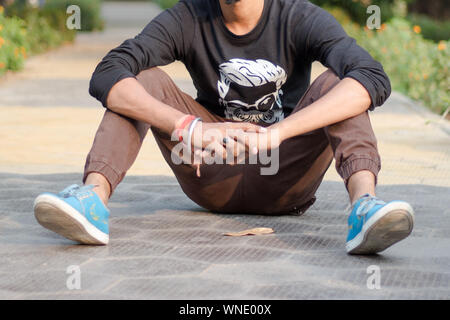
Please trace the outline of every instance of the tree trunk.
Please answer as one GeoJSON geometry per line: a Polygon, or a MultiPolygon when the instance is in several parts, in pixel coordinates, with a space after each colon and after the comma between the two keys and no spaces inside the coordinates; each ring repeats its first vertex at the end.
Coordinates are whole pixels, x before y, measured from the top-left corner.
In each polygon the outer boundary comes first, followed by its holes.
{"type": "Polygon", "coordinates": [[[417,0],[409,5],[409,11],[415,13],[424,14],[436,19],[445,20],[450,18],[450,1],[446,0],[417,0]]]}

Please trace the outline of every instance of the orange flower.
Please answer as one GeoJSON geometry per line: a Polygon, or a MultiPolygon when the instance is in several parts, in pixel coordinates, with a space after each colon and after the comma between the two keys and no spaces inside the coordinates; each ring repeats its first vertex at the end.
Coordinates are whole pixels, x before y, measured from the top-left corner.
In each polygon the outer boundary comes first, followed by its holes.
{"type": "Polygon", "coordinates": [[[26,50],[25,47],[22,46],[20,49],[21,53],[25,59],[26,58],[27,58],[26,50]]]}
{"type": "Polygon", "coordinates": [[[3,29],[3,25],[0,25],[0,31],[4,30],[3,29]]]}
{"type": "Polygon", "coordinates": [[[413,30],[416,34],[420,34],[421,32],[421,27],[417,25],[416,24],[413,28],[413,30]]]}
{"type": "Polygon", "coordinates": [[[429,78],[428,74],[424,74],[423,76],[424,80],[427,80],[429,78]]]}
{"type": "Polygon", "coordinates": [[[383,23],[381,26],[381,30],[383,30],[384,31],[387,27],[386,23],[383,23]]]}
{"type": "Polygon", "coordinates": [[[0,62],[0,69],[2,69],[6,67],[6,64],[2,62],[0,62]]]}
{"type": "Polygon", "coordinates": [[[4,11],[4,7],[0,5],[0,13],[1,15],[4,11]]]}
{"type": "Polygon", "coordinates": [[[1,37],[0,38],[0,46],[1,48],[4,43],[6,41],[1,37]]]}
{"type": "Polygon", "coordinates": [[[386,54],[388,52],[386,47],[384,47],[381,49],[382,53],[386,54]]]}
{"type": "Polygon", "coordinates": [[[438,45],[438,49],[439,51],[443,51],[446,50],[446,43],[444,41],[440,41],[438,45]]]}

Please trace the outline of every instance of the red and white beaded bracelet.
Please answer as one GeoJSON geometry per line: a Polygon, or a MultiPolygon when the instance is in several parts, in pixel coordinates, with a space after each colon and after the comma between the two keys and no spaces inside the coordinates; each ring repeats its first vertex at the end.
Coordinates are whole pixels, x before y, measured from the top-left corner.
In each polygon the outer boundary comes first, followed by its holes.
{"type": "Polygon", "coordinates": [[[192,115],[187,115],[189,116],[186,116],[182,123],[178,126],[176,127],[175,131],[178,137],[178,141],[181,142],[183,141],[183,132],[186,127],[194,120],[196,119],[196,117],[192,115]]]}

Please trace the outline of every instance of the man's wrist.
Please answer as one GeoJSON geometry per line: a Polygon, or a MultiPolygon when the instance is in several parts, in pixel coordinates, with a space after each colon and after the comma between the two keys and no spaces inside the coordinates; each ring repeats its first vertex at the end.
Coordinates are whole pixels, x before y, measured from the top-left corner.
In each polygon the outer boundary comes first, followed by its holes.
{"type": "Polygon", "coordinates": [[[191,124],[196,118],[195,116],[191,115],[186,115],[178,119],[178,120],[175,125],[175,131],[179,142],[182,142],[187,130],[191,124]]]}
{"type": "Polygon", "coordinates": [[[191,121],[189,126],[187,136],[187,140],[188,152],[191,153],[191,148],[193,136],[194,130],[198,122],[202,122],[202,120],[200,117],[196,117],[193,121],[191,121]]]}
{"type": "Polygon", "coordinates": [[[280,143],[284,141],[289,138],[288,134],[287,133],[287,129],[285,124],[284,121],[280,121],[269,127],[270,130],[277,130],[278,132],[279,141],[280,143]]]}

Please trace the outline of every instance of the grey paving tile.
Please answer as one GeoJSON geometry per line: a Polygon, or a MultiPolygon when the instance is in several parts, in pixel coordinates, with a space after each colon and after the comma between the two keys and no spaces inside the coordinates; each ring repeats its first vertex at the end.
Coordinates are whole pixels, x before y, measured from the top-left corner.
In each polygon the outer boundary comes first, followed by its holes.
{"type": "Polygon", "coordinates": [[[1,253],[2,257],[0,267],[0,273],[13,274],[44,271],[65,269],[71,265],[80,265],[86,262],[89,258],[71,253],[52,250],[37,250],[25,252],[16,251],[1,253]]]}
{"type": "Polygon", "coordinates": [[[306,281],[300,281],[288,284],[277,284],[260,286],[256,286],[248,293],[259,296],[262,299],[277,299],[300,300],[320,300],[325,299],[329,300],[350,299],[358,296],[364,298],[359,291],[351,288],[327,286],[324,286],[319,284],[306,281]]]}
{"type": "Polygon", "coordinates": [[[227,263],[232,264],[234,263],[260,261],[261,262],[284,258],[290,255],[290,253],[277,250],[273,250],[266,248],[261,248],[242,246],[211,246],[201,245],[203,246],[182,247],[174,249],[170,253],[171,256],[176,256],[194,260],[215,263],[227,263]]]}
{"type": "MultiPolygon", "coordinates": [[[[13,275],[9,274],[1,274],[0,286],[0,290],[8,291],[14,294],[22,294],[46,292],[49,293],[56,293],[62,291],[64,292],[69,291],[66,284],[67,280],[70,275],[66,273],[67,268],[60,268],[62,269],[39,272],[31,270],[28,272],[18,272],[13,275]]],[[[105,289],[116,281],[114,278],[103,274],[93,274],[81,272],[80,284],[81,286],[81,290],[100,291],[105,289]]]]}
{"type": "Polygon", "coordinates": [[[200,273],[207,268],[209,264],[196,261],[192,261],[156,256],[149,256],[147,257],[131,258],[97,259],[84,264],[82,270],[90,271],[100,273],[100,272],[111,275],[119,275],[125,278],[134,278],[138,277],[143,278],[151,278],[157,276],[176,276],[184,274],[196,274],[200,273]]]}
{"type": "Polygon", "coordinates": [[[86,290],[70,290],[62,292],[54,293],[50,293],[46,292],[26,294],[20,295],[18,299],[25,300],[91,300],[117,300],[120,298],[101,292],[94,292],[86,290]]]}
{"type": "Polygon", "coordinates": [[[110,221],[118,228],[125,228],[127,227],[135,229],[144,230],[150,232],[153,230],[159,230],[161,231],[170,229],[171,230],[184,229],[203,228],[207,228],[216,223],[217,218],[211,214],[206,216],[199,216],[197,213],[193,212],[189,216],[181,215],[176,211],[167,211],[159,214],[121,218],[114,218],[110,221]]]}
{"type": "Polygon", "coordinates": [[[96,246],[74,245],[67,248],[69,252],[86,256],[93,258],[127,257],[133,257],[148,256],[161,255],[172,249],[172,247],[168,245],[161,245],[149,242],[140,241],[136,241],[132,239],[112,239],[107,246],[96,246]]]}
{"type": "Polygon", "coordinates": [[[113,287],[108,290],[106,293],[123,298],[134,299],[192,299],[196,300],[200,299],[204,300],[219,299],[237,299],[246,297],[246,289],[239,281],[231,282],[207,279],[206,280],[198,277],[166,277],[162,278],[142,279],[127,279],[123,280],[113,287]]]}
{"type": "Polygon", "coordinates": [[[226,237],[218,230],[211,230],[199,228],[195,228],[177,229],[153,230],[143,233],[140,239],[144,239],[152,242],[153,243],[159,243],[178,247],[183,246],[219,245],[227,245],[241,243],[247,239],[245,238],[238,239],[231,237],[226,237]]]}
{"type": "Polygon", "coordinates": [[[341,183],[325,182],[318,191],[316,204],[302,216],[271,216],[211,213],[201,209],[184,196],[173,177],[153,176],[127,177],[111,200],[111,243],[107,246],[90,246],[78,245],[43,228],[35,221],[32,210],[33,196],[43,191],[57,191],[76,180],[79,174],[47,175],[26,175],[0,174],[0,257],[0,296],[9,299],[77,299],[82,297],[173,299],[255,298],[260,299],[331,299],[352,298],[375,299],[444,299],[448,296],[450,261],[449,220],[447,188],[422,186],[379,186],[379,194],[387,199],[404,199],[411,202],[416,210],[416,226],[412,236],[379,255],[367,257],[348,256],[344,251],[346,232],[346,194],[341,183]],[[80,265],[83,274],[81,291],[71,292],[65,286],[67,265],[80,265]],[[272,227],[276,233],[262,236],[226,237],[223,232],[238,231],[254,227],[272,227]],[[380,266],[382,290],[367,289],[367,268],[370,264],[380,266]],[[20,187],[28,182],[26,189],[20,187]]]}

